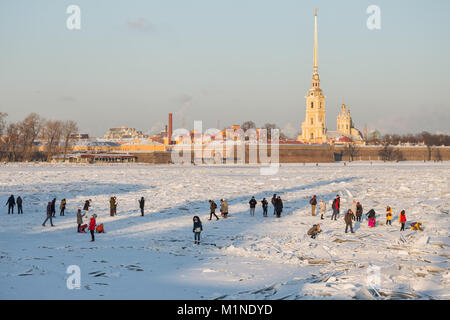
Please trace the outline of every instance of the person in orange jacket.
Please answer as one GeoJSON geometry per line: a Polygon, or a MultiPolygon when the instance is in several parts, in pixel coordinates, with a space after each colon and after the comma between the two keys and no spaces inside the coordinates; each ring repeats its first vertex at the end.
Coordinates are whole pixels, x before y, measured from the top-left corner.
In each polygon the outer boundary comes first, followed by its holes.
{"type": "Polygon", "coordinates": [[[91,242],[94,242],[95,240],[94,234],[96,226],[96,214],[93,214],[90,219],[89,228],[91,235],[92,239],[91,242]]]}
{"type": "Polygon", "coordinates": [[[386,225],[392,225],[392,209],[389,205],[386,209],[386,225]]]}
{"type": "Polygon", "coordinates": [[[402,210],[399,218],[400,224],[401,222],[401,227],[400,231],[404,231],[405,229],[405,225],[407,220],[406,217],[405,210],[402,210]]]}

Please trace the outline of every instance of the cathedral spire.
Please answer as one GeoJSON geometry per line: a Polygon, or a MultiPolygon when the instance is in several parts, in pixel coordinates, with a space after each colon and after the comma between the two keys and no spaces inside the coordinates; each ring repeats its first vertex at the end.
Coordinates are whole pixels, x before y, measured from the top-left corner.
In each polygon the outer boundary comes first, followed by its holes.
{"type": "Polygon", "coordinates": [[[314,43],[314,64],[313,69],[315,74],[318,73],[318,67],[317,48],[318,44],[317,27],[317,9],[315,9],[315,26],[314,43]]]}

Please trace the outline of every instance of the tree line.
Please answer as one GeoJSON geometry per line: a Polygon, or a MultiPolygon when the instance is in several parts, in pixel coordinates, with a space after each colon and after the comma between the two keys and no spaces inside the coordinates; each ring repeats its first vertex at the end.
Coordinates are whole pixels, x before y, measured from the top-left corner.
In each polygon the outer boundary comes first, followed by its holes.
{"type": "Polygon", "coordinates": [[[368,138],[368,144],[394,145],[407,144],[417,145],[418,144],[423,144],[427,146],[450,146],[450,135],[444,134],[432,134],[425,131],[417,134],[406,134],[402,135],[396,134],[387,134],[379,138],[373,136],[368,138]]]}
{"type": "Polygon", "coordinates": [[[78,134],[78,125],[72,120],[60,121],[62,120],[48,120],[35,113],[31,113],[24,120],[17,122],[7,122],[6,120],[8,115],[4,112],[0,112],[0,159],[3,161],[50,161],[54,155],[63,154],[63,159],[65,160],[73,142],[73,135],[78,134]],[[42,143],[43,148],[39,149],[38,140],[42,143]]]}

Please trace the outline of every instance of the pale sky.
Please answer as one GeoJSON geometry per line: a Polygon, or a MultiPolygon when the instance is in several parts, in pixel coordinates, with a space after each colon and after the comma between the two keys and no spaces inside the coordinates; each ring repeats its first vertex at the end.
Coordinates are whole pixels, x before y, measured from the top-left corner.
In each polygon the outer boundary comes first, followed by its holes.
{"type": "Polygon", "coordinates": [[[258,125],[274,123],[292,133],[299,131],[305,115],[305,94],[309,88],[313,65],[313,37],[314,7],[319,9],[319,70],[322,88],[326,96],[327,126],[329,130],[336,130],[336,116],[343,101],[348,105],[357,128],[377,128],[383,133],[416,133],[424,130],[449,133],[450,75],[450,0],[419,1],[353,0],[340,1],[256,0],[70,0],[1,0],[0,8],[0,111],[9,113],[8,121],[19,121],[32,111],[50,119],[75,119],[82,131],[94,136],[102,136],[108,128],[125,125],[145,132],[164,126],[169,112],[174,112],[174,127],[179,128],[183,117],[186,128],[193,128],[193,120],[203,120],[205,129],[216,126],[219,119],[222,127],[252,119],[258,125]],[[66,26],[67,8],[71,3],[81,7],[81,30],[68,30],[66,26]],[[381,9],[381,30],[369,30],[366,25],[368,5],[378,5],[381,9]]]}

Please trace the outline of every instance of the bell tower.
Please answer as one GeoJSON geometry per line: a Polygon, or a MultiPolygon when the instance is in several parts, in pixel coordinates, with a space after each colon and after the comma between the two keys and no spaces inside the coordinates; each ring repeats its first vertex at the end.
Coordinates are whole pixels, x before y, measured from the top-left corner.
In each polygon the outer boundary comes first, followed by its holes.
{"type": "Polygon", "coordinates": [[[325,123],[325,99],[326,99],[320,86],[320,77],[318,71],[318,44],[317,21],[317,8],[315,14],[314,41],[314,52],[313,73],[311,83],[311,89],[309,89],[305,97],[306,101],[306,115],[305,120],[302,124],[302,131],[297,140],[305,143],[316,144],[321,144],[326,142],[326,133],[327,131],[325,123]]]}

